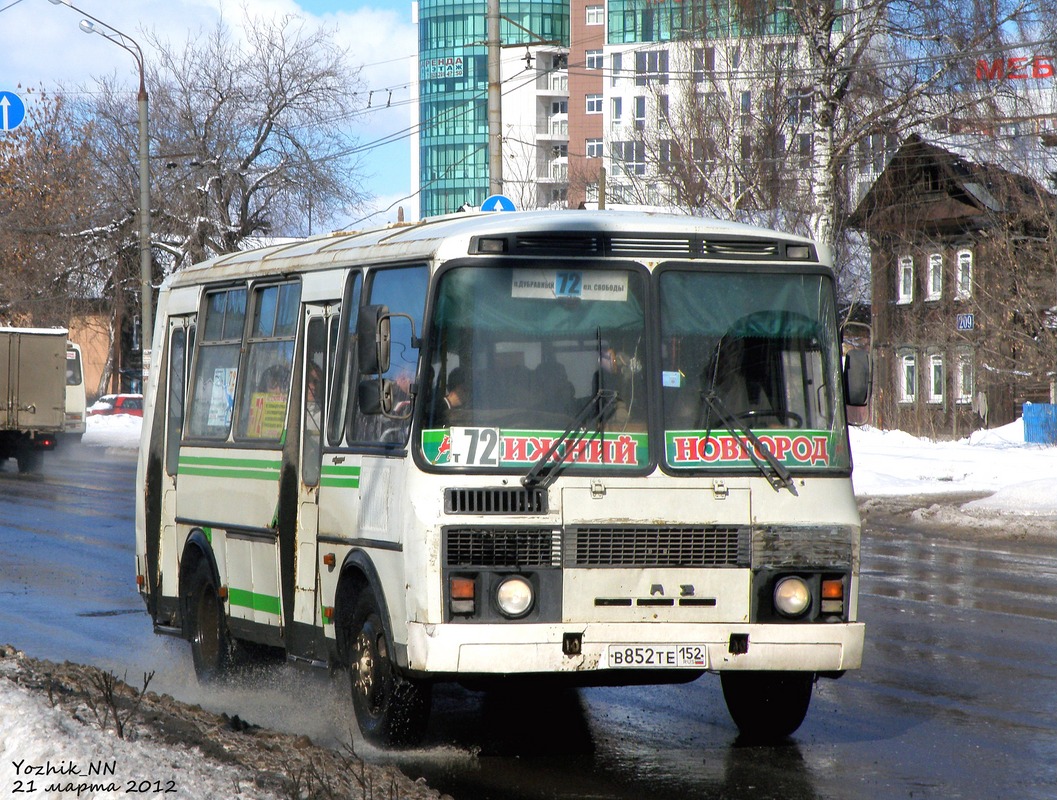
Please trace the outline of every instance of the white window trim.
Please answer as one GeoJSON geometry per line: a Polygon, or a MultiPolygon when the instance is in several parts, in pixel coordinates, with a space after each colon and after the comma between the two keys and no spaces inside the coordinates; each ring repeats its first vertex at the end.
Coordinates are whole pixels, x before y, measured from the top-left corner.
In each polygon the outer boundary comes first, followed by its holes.
{"type": "Polygon", "coordinates": [[[605,21],[605,5],[588,5],[585,11],[585,25],[604,25],[605,21]]]}
{"type": "Polygon", "coordinates": [[[967,248],[963,248],[958,251],[956,255],[956,287],[955,299],[962,300],[970,298],[973,293],[973,251],[967,248]]]}
{"type": "Polygon", "coordinates": [[[585,66],[587,70],[602,70],[604,67],[604,51],[600,49],[594,49],[592,50],[587,50],[585,56],[585,66]]]}
{"type": "Polygon", "coordinates": [[[913,300],[913,285],[914,281],[913,268],[913,256],[903,256],[898,259],[897,276],[897,304],[910,304],[913,300]],[[904,277],[905,273],[909,273],[908,287],[904,281],[904,277]]]}
{"type": "Polygon", "coordinates": [[[942,296],[943,270],[943,257],[941,253],[931,253],[928,258],[926,294],[926,300],[932,301],[939,300],[942,296]]]}
{"type": "Polygon", "coordinates": [[[942,354],[931,354],[928,359],[929,370],[928,377],[928,402],[931,404],[941,404],[944,399],[945,375],[944,362],[944,358],[942,354]],[[936,386],[937,376],[939,379],[939,392],[936,391],[936,386]]]}
{"type": "Polygon", "coordinates": [[[586,97],[586,103],[585,114],[602,114],[604,109],[604,94],[588,94],[586,97]]]}
{"type": "Polygon", "coordinates": [[[975,388],[974,361],[972,353],[962,353],[957,356],[956,367],[957,373],[955,387],[955,402],[959,404],[971,404],[975,388]],[[970,384],[967,394],[964,390],[965,376],[968,371],[970,384]]]}
{"type": "Polygon", "coordinates": [[[916,355],[912,353],[904,353],[899,356],[899,381],[900,403],[911,403],[915,402],[916,396],[916,384],[918,383],[916,355]],[[913,371],[913,378],[912,382],[907,380],[909,366],[913,371]]]}

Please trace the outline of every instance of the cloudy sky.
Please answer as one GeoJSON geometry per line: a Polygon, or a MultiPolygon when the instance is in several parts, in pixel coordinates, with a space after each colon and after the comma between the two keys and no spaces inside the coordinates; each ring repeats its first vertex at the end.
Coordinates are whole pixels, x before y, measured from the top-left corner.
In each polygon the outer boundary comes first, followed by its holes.
{"type": "MultiPolygon", "coordinates": [[[[362,214],[343,222],[342,227],[368,225],[358,217],[394,205],[390,211],[375,215],[369,222],[384,222],[396,219],[396,206],[402,199],[406,212],[418,207],[406,198],[410,191],[408,128],[412,125],[409,87],[415,34],[411,22],[411,0],[253,0],[247,4],[255,15],[295,13],[334,27],[338,39],[349,51],[351,64],[360,66],[368,90],[373,90],[372,107],[380,110],[355,122],[351,132],[361,145],[380,144],[364,152],[365,188],[375,197],[362,214]]],[[[21,94],[20,87],[77,88],[95,76],[108,75],[128,76],[132,103],[137,84],[135,64],[129,55],[97,36],[86,35],[77,27],[81,17],[73,10],[46,0],[0,0],[0,90],[21,94]]],[[[222,16],[236,26],[243,17],[243,0],[60,0],[96,17],[147,46],[143,32],[155,31],[177,43],[191,32],[212,28],[222,16]]]]}

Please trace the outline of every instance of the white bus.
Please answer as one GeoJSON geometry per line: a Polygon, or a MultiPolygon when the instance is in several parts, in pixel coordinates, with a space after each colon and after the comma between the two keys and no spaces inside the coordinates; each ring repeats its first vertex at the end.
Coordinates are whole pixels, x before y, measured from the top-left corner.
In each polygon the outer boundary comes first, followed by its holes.
{"type": "Polygon", "coordinates": [[[408,745],[424,735],[433,683],[550,678],[578,686],[678,682],[717,672],[732,719],[750,737],[784,737],[801,725],[817,679],[860,667],[865,627],[857,618],[860,524],[851,484],[845,404],[867,402],[868,362],[859,350],[842,359],[832,270],[812,241],[746,226],[664,215],[565,211],[458,215],[366,232],[339,234],[220,257],[174,274],[160,292],[138,472],[137,581],[157,631],[188,639],[199,679],[219,678],[267,646],[295,661],[345,668],[360,730],[373,742],[408,745]]]}
{"type": "Polygon", "coordinates": [[[80,345],[68,340],[66,354],[65,438],[79,441],[86,431],[86,393],[84,379],[82,353],[80,345]]]}

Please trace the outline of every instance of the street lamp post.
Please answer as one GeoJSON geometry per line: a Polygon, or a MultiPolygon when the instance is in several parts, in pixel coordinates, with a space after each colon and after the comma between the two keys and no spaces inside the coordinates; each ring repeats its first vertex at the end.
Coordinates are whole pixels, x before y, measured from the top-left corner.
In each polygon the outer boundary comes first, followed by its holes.
{"type": "Polygon", "coordinates": [[[139,209],[139,219],[141,302],[140,344],[142,363],[142,388],[144,390],[150,367],[151,353],[151,341],[153,336],[151,247],[150,240],[149,150],[148,127],[148,95],[145,82],[145,68],[143,54],[139,45],[133,38],[73,5],[69,0],[49,0],[54,4],[67,6],[85,17],[79,24],[80,29],[86,33],[96,33],[130,53],[136,61],[139,75],[138,108],[139,209]]]}

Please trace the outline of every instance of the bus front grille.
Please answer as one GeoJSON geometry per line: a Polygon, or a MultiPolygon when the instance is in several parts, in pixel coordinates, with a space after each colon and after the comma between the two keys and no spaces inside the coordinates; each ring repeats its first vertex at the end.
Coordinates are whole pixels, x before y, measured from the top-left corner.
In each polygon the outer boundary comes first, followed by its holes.
{"type": "Polygon", "coordinates": [[[561,531],[556,528],[449,527],[444,530],[444,560],[447,567],[500,567],[509,568],[558,566],[561,562],[561,531]]]}
{"type": "Polygon", "coordinates": [[[445,514],[474,514],[478,515],[497,514],[547,514],[547,491],[539,489],[527,489],[520,487],[483,487],[479,488],[449,488],[445,490],[445,514]]]}
{"type": "Polygon", "coordinates": [[[565,567],[750,567],[752,540],[749,526],[700,526],[572,526],[566,529],[565,567]]]}

